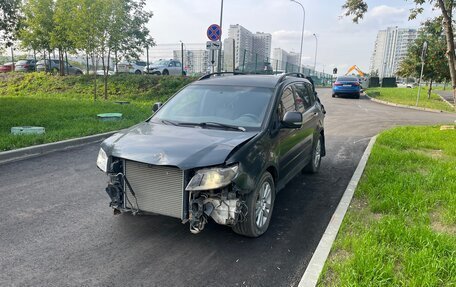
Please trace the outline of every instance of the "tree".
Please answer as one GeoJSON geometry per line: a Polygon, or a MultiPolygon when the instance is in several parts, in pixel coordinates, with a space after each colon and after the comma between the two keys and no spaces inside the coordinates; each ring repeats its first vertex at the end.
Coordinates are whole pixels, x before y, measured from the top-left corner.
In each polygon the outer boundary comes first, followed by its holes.
{"type": "MultiPolygon", "coordinates": [[[[416,16],[424,11],[423,5],[429,3],[434,6],[436,10],[440,10],[444,30],[446,38],[446,50],[445,54],[447,58],[447,62],[449,69],[453,90],[453,97],[456,110],[456,56],[455,49],[454,30],[452,25],[453,21],[453,13],[456,5],[456,1],[452,0],[412,0],[416,4],[415,8],[410,11],[409,19],[414,19],[416,16]]],[[[341,7],[345,10],[345,16],[352,16],[355,23],[359,22],[367,11],[368,7],[366,0],[346,0],[345,4],[341,7]]]]}
{"type": "Polygon", "coordinates": [[[54,28],[54,23],[53,19],[54,11],[54,0],[29,0],[24,2],[23,8],[24,18],[21,28],[18,34],[18,38],[22,41],[22,46],[44,51],[44,58],[46,58],[46,52],[47,50],[50,60],[50,54],[52,50],[51,45],[51,34],[54,28]]]}
{"type": "Polygon", "coordinates": [[[21,4],[21,0],[2,0],[0,3],[0,34],[5,42],[7,48],[13,45],[13,42],[16,38],[16,33],[19,28],[21,17],[20,10],[21,4]]]}
{"type": "Polygon", "coordinates": [[[409,47],[407,55],[401,63],[398,71],[398,75],[404,77],[412,77],[419,78],[421,73],[421,58],[422,48],[425,41],[428,43],[428,46],[423,73],[423,79],[429,82],[428,98],[430,98],[433,82],[439,82],[448,81],[450,77],[450,74],[447,60],[445,60],[446,47],[446,38],[442,31],[442,17],[438,17],[434,19],[426,21],[422,26],[414,43],[409,47]]]}

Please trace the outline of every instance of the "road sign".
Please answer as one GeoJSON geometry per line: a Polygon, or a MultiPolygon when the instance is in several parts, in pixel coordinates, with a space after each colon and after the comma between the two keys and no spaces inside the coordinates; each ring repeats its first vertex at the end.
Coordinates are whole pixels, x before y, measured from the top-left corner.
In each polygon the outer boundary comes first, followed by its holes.
{"type": "Polygon", "coordinates": [[[219,41],[207,41],[206,46],[207,49],[210,50],[219,50],[221,46],[221,42],[219,41]]]}
{"type": "Polygon", "coordinates": [[[209,26],[207,30],[207,37],[212,41],[216,41],[220,40],[221,34],[221,30],[220,26],[216,24],[213,24],[209,26]]]}

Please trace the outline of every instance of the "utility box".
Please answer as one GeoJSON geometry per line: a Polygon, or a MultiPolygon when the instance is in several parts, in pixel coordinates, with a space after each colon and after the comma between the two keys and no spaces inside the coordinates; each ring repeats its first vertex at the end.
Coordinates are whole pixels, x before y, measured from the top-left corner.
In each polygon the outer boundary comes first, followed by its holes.
{"type": "Polygon", "coordinates": [[[45,129],[44,127],[26,126],[21,126],[19,127],[12,127],[11,130],[11,134],[18,135],[24,135],[43,134],[45,133],[45,129]]]}

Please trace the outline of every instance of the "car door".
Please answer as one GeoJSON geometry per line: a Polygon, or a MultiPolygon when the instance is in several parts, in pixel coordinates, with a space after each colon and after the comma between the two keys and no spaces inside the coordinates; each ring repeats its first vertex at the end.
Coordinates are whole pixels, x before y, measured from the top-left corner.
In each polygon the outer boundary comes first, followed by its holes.
{"type": "MultiPolygon", "coordinates": [[[[302,130],[299,128],[295,129],[281,128],[278,135],[277,153],[279,156],[279,167],[280,177],[283,178],[290,174],[290,172],[297,166],[301,154],[300,145],[302,135],[302,130]]],[[[283,89],[280,99],[277,112],[279,120],[282,120],[287,111],[299,111],[299,102],[292,83],[283,89]]]]}
{"type": "Polygon", "coordinates": [[[176,75],[176,65],[175,61],[170,61],[168,66],[168,70],[170,75],[176,75]]]}
{"type": "Polygon", "coordinates": [[[311,159],[312,148],[315,136],[317,130],[318,120],[320,116],[321,111],[317,108],[315,94],[312,87],[310,83],[304,82],[297,82],[293,84],[294,88],[298,97],[299,104],[300,110],[303,115],[303,121],[301,130],[303,142],[301,144],[303,152],[300,158],[301,161],[306,162],[311,159]]]}
{"type": "Polygon", "coordinates": [[[182,75],[182,66],[180,62],[176,61],[175,60],[176,70],[176,75],[182,75]]]}

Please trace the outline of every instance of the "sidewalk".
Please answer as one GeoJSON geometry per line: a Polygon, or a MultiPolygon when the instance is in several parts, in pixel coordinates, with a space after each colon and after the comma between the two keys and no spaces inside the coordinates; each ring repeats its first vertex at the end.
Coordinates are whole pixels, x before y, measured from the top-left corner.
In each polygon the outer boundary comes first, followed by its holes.
{"type": "Polygon", "coordinates": [[[447,91],[433,91],[442,97],[444,99],[451,105],[454,107],[453,91],[451,90],[447,91]]]}

